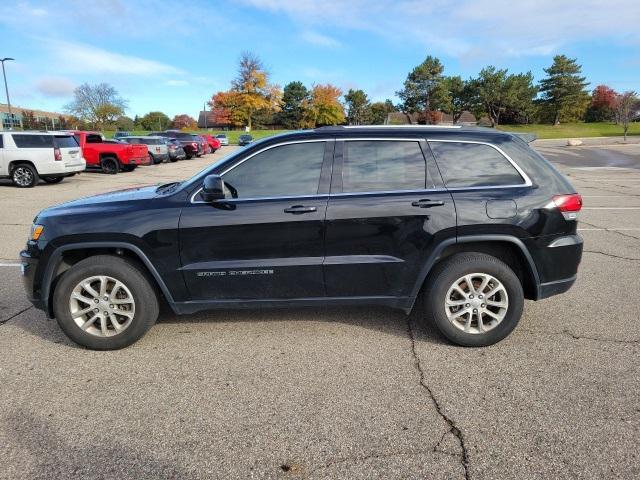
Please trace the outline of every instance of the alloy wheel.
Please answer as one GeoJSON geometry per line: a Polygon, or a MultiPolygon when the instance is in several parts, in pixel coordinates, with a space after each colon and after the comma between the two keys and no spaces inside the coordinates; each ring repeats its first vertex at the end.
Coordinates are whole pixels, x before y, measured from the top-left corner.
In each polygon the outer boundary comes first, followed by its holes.
{"type": "Polygon", "coordinates": [[[493,329],[502,322],[509,308],[509,301],[507,292],[503,284],[493,276],[483,273],[471,273],[457,279],[448,290],[445,299],[445,310],[448,320],[452,325],[466,333],[477,334],[483,334],[493,329]]]}
{"type": "Polygon", "coordinates": [[[33,181],[33,174],[28,168],[22,167],[18,167],[14,170],[13,177],[14,181],[19,185],[24,187],[30,185],[33,181]]]}
{"type": "Polygon", "coordinates": [[[82,330],[92,335],[102,337],[108,337],[116,335],[122,332],[130,326],[135,316],[135,301],[129,288],[122,282],[110,276],[93,276],[83,280],[77,284],[70,295],[69,304],[72,319],[82,330]]]}

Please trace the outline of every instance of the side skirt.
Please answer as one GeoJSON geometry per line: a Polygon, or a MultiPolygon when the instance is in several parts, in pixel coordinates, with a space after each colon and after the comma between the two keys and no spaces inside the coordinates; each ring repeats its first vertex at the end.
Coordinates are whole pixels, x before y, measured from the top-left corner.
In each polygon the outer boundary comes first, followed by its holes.
{"type": "Polygon", "coordinates": [[[416,298],[410,297],[398,297],[374,296],[372,297],[321,297],[286,299],[261,299],[257,300],[247,299],[238,299],[203,301],[174,302],[170,305],[177,314],[189,314],[207,310],[226,309],[284,308],[331,306],[367,305],[384,306],[401,310],[409,314],[416,298]]]}

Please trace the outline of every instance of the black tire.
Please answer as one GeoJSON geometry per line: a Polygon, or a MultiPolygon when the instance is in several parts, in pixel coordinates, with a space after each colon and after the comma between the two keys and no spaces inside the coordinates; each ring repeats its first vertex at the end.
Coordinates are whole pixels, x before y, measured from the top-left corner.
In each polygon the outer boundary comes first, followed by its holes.
{"type": "Polygon", "coordinates": [[[189,160],[193,157],[193,155],[188,153],[186,153],[186,159],[189,160]]]}
{"type": "Polygon", "coordinates": [[[37,185],[39,181],[39,177],[36,169],[32,165],[24,163],[22,163],[14,166],[11,171],[11,178],[14,185],[19,188],[31,188],[37,185]]]}
{"type": "Polygon", "coordinates": [[[118,174],[120,166],[118,160],[113,157],[106,157],[101,160],[101,168],[104,174],[118,174]]]}
{"type": "Polygon", "coordinates": [[[53,307],[55,316],[60,327],[69,338],[79,345],[95,350],[114,350],[124,348],[139,340],[156,321],[159,313],[159,305],[157,296],[147,273],[133,263],[122,258],[108,255],[98,255],[86,259],[79,262],[66,271],[58,283],[53,296],[53,307]],[[73,320],[69,304],[71,295],[75,287],[85,279],[94,276],[106,276],[111,277],[124,283],[129,290],[135,302],[135,311],[131,323],[122,332],[109,336],[99,336],[86,332],[73,320]]]}
{"type": "Polygon", "coordinates": [[[177,162],[178,160],[178,158],[176,157],[169,157],[170,162],[173,163],[177,162]]]}
{"type": "MultiPolygon", "coordinates": [[[[453,343],[463,346],[476,347],[492,345],[507,337],[517,325],[522,315],[524,300],[522,285],[518,277],[508,265],[494,257],[483,253],[470,252],[453,255],[437,265],[427,278],[424,291],[424,302],[425,320],[432,320],[440,332],[453,343]],[[499,323],[489,330],[483,333],[470,333],[456,327],[448,318],[445,303],[448,291],[457,280],[469,274],[483,274],[491,276],[502,283],[507,294],[508,304],[504,317],[499,323]]],[[[491,317],[482,315],[482,318],[491,320],[491,317]]],[[[465,308],[470,304],[466,304],[457,308],[465,308]]]]}
{"type": "Polygon", "coordinates": [[[122,171],[125,172],[130,172],[136,169],[137,165],[132,165],[128,164],[122,166],[122,171]]]}
{"type": "Polygon", "coordinates": [[[56,184],[62,182],[64,179],[65,178],[61,176],[59,177],[51,177],[43,176],[42,179],[45,183],[50,184],[56,184]]]}

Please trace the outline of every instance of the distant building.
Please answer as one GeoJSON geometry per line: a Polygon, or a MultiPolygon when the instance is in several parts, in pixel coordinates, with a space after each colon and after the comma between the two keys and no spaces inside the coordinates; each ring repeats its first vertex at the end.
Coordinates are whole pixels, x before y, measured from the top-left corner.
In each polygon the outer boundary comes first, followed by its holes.
{"type": "Polygon", "coordinates": [[[232,127],[231,123],[227,120],[220,119],[218,114],[214,111],[200,111],[198,116],[197,127],[200,129],[214,129],[218,130],[223,129],[228,129],[232,127]]]}
{"type": "Polygon", "coordinates": [[[69,116],[56,112],[52,112],[39,110],[12,105],[11,107],[12,115],[12,119],[9,115],[9,110],[7,104],[0,103],[0,110],[1,128],[5,130],[13,128],[14,129],[20,129],[24,128],[23,121],[23,112],[28,111],[34,112],[33,113],[35,120],[38,125],[38,129],[53,130],[60,128],[60,118],[66,118],[69,116]]]}

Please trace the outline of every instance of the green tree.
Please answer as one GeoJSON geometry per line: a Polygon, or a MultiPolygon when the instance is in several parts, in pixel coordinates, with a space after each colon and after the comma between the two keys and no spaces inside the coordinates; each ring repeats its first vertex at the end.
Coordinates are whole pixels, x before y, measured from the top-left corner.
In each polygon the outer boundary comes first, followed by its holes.
{"type": "Polygon", "coordinates": [[[403,111],[409,113],[422,112],[427,122],[431,122],[430,111],[440,109],[443,99],[441,85],[444,67],[438,58],[429,56],[422,63],[414,68],[408,75],[404,83],[403,89],[397,92],[397,94],[403,102],[403,111]]]}
{"type": "Polygon", "coordinates": [[[375,102],[371,103],[370,109],[371,113],[371,123],[374,125],[382,125],[386,123],[389,113],[397,111],[397,108],[393,104],[391,100],[387,99],[386,101],[382,102],[375,102]]]}
{"type": "Polygon", "coordinates": [[[497,69],[492,65],[481,70],[478,77],[469,81],[468,86],[470,98],[470,109],[478,117],[481,112],[489,116],[492,128],[499,124],[502,116],[506,111],[516,112],[528,118],[533,111],[534,107],[533,101],[537,92],[536,88],[533,84],[533,77],[530,71],[525,74],[509,75],[507,69],[497,69]]]}
{"type": "Polygon", "coordinates": [[[463,112],[472,109],[472,103],[473,93],[470,84],[464,80],[459,76],[449,76],[443,78],[441,85],[442,110],[452,115],[452,119],[454,124],[458,122],[463,112]]]}
{"type": "Polygon", "coordinates": [[[547,77],[540,81],[540,91],[542,95],[542,100],[548,105],[552,112],[554,125],[558,125],[561,121],[574,120],[582,117],[588,107],[590,98],[587,89],[588,83],[581,73],[581,65],[577,64],[576,59],[571,59],[563,55],[556,55],[553,60],[553,64],[548,68],[544,69],[547,77]]]}
{"type": "Polygon", "coordinates": [[[302,127],[304,112],[304,102],[308,101],[310,97],[310,92],[301,81],[293,81],[286,85],[283,91],[281,111],[277,114],[277,121],[288,129],[298,129],[302,127]]]}
{"type": "Polygon", "coordinates": [[[97,85],[91,85],[85,83],[74,89],[74,98],[72,102],[65,106],[65,110],[69,113],[93,125],[94,128],[101,128],[109,124],[113,123],[118,116],[123,115],[127,105],[127,101],[123,99],[113,87],[106,83],[101,83],[97,85]]]}
{"type": "Polygon", "coordinates": [[[347,120],[350,125],[360,125],[369,123],[371,120],[371,104],[368,97],[364,91],[360,89],[356,90],[350,89],[344,97],[347,108],[347,120]]]}
{"type": "Polygon", "coordinates": [[[167,129],[171,123],[171,119],[167,115],[162,112],[154,111],[146,114],[141,118],[139,122],[143,130],[154,130],[161,131],[167,129]]]}
{"type": "Polygon", "coordinates": [[[32,130],[37,128],[37,124],[35,116],[33,110],[22,110],[22,126],[23,130],[32,130]]]}
{"type": "Polygon", "coordinates": [[[640,101],[635,91],[628,91],[616,95],[615,104],[615,114],[617,122],[622,125],[624,133],[624,140],[626,143],[629,124],[632,119],[640,110],[640,101]]]}
{"type": "Polygon", "coordinates": [[[135,126],[134,124],[134,120],[127,116],[122,115],[117,118],[115,122],[116,128],[121,131],[129,131],[134,130],[135,126]]]}

